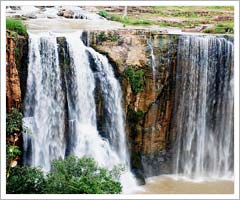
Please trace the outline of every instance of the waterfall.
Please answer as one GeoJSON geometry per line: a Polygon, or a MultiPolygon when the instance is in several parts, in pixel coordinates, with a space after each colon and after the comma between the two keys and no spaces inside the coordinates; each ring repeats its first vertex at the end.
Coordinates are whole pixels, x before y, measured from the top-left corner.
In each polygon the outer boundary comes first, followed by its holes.
{"type": "Polygon", "coordinates": [[[63,158],[65,153],[65,143],[64,132],[65,126],[64,95],[60,77],[60,69],[58,63],[58,55],[56,38],[53,36],[38,36],[30,33],[29,36],[29,60],[27,84],[27,91],[24,103],[24,117],[23,121],[27,127],[31,130],[31,134],[24,135],[24,163],[34,166],[41,166],[44,170],[49,171],[50,169],[50,164],[53,159],[63,158]]]}
{"type": "Polygon", "coordinates": [[[219,36],[180,36],[178,44],[176,82],[174,121],[176,128],[176,147],[175,172],[191,178],[210,177],[231,177],[233,174],[233,86],[233,44],[231,41],[219,36]]]}
{"type": "Polygon", "coordinates": [[[38,35],[29,34],[30,41],[29,62],[27,86],[27,90],[25,102],[24,122],[27,127],[32,131],[33,135],[24,134],[25,164],[42,167],[46,171],[50,171],[50,164],[53,159],[59,158],[63,158],[68,154],[73,154],[79,157],[86,156],[92,157],[102,166],[110,169],[114,166],[120,164],[125,166],[126,171],[121,178],[124,193],[130,190],[136,185],[134,176],[130,171],[129,155],[126,140],[126,134],[124,128],[124,116],[121,103],[122,94],[120,85],[114,75],[112,67],[105,56],[98,53],[90,47],[87,47],[82,41],[80,32],[72,33],[47,33],[38,35]],[[100,80],[100,86],[104,101],[105,113],[105,129],[107,137],[103,137],[99,132],[97,125],[96,103],[94,98],[96,87],[96,80],[100,80]],[[60,69],[57,38],[61,36],[65,38],[69,55],[69,65],[67,69],[60,69]]]}
{"type": "Polygon", "coordinates": [[[147,44],[150,51],[151,63],[152,70],[153,82],[154,84],[152,85],[155,85],[156,69],[156,65],[154,51],[153,40],[151,34],[150,35],[150,36],[148,40],[147,39],[147,44]]]}

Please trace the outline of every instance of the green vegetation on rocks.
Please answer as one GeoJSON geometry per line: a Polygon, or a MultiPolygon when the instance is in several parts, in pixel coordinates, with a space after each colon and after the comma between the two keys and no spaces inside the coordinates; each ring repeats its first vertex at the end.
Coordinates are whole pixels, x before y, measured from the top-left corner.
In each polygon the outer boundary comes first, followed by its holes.
{"type": "Polygon", "coordinates": [[[12,18],[7,18],[6,21],[6,29],[9,30],[17,32],[20,35],[25,35],[27,34],[27,30],[25,25],[21,20],[12,18]]]}
{"type": "Polygon", "coordinates": [[[125,71],[126,76],[127,74],[128,79],[130,82],[131,87],[132,91],[136,94],[141,91],[142,91],[144,84],[144,73],[142,69],[135,69],[132,67],[128,67],[125,71]]]}
{"type": "Polygon", "coordinates": [[[19,133],[22,129],[22,120],[23,116],[22,114],[18,109],[14,108],[11,111],[11,113],[7,114],[7,121],[6,119],[7,124],[6,125],[6,129],[7,135],[13,134],[15,133],[19,133]]]}
{"type": "Polygon", "coordinates": [[[116,33],[114,33],[110,32],[106,33],[102,31],[97,35],[97,37],[100,42],[109,41],[118,41],[119,37],[120,38],[118,34],[116,33]]]}

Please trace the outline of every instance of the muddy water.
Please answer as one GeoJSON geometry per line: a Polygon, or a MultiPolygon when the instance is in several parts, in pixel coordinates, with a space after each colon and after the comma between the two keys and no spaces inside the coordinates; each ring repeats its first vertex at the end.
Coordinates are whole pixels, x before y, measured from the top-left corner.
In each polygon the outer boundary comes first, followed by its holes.
{"type": "Polygon", "coordinates": [[[177,179],[171,176],[160,176],[148,179],[146,185],[142,186],[141,187],[141,191],[138,191],[137,194],[230,194],[234,193],[234,184],[233,180],[223,180],[193,181],[188,179],[180,178],[177,179]]]}

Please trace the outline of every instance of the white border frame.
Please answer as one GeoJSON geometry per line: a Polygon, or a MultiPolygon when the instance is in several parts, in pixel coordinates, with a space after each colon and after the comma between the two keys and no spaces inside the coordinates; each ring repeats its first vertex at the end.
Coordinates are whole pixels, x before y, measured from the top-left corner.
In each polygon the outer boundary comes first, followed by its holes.
{"type": "Polygon", "coordinates": [[[239,34],[239,1],[1,1],[1,73],[1,142],[2,140],[1,146],[1,199],[72,199],[144,199],[209,199],[239,199],[239,34]],[[234,6],[234,28],[235,32],[234,37],[234,88],[234,176],[234,194],[158,194],[152,194],[148,195],[142,194],[122,195],[99,195],[95,194],[91,195],[73,194],[36,194],[38,195],[30,194],[6,194],[6,165],[5,161],[6,155],[6,143],[5,145],[6,137],[6,62],[6,35],[5,10],[6,6],[15,4],[13,6],[28,5],[68,5],[97,6],[115,6],[119,5],[126,6],[156,6],[160,5],[164,6],[234,6]]]}

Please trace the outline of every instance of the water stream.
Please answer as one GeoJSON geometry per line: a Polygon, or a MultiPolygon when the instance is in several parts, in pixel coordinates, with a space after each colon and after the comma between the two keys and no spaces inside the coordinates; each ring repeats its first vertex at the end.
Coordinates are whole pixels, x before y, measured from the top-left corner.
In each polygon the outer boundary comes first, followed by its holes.
{"type": "Polygon", "coordinates": [[[86,156],[93,157],[100,165],[111,169],[116,165],[120,164],[126,167],[126,172],[122,175],[121,180],[124,192],[131,190],[136,184],[134,176],[130,171],[129,155],[126,142],[126,134],[124,128],[124,116],[121,103],[122,95],[121,88],[106,57],[98,53],[91,48],[86,46],[81,39],[81,32],[59,34],[49,32],[40,34],[29,34],[29,63],[26,98],[24,103],[25,107],[24,118],[25,125],[31,130],[33,134],[24,136],[24,147],[25,151],[24,160],[25,164],[40,167],[46,171],[50,171],[50,164],[53,159],[63,158],[68,154],[73,154],[79,157],[86,156]],[[100,80],[100,86],[104,101],[104,106],[106,111],[105,116],[106,137],[101,136],[97,128],[95,93],[95,79],[100,80]],[[64,70],[60,68],[59,59],[57,37],[65,37],[70,60],[69,63],[69,68],[64,70]],[[90,63],[90,57],[93,62],[90,63]]]}
{"type": "Polygon", "coordinates": [[[203,177],[231,177],[233,173],[233,108],[233,42],[222,37],[208,36],[181,36],[178,43],[177,74],[175,98],[176,107],[174,112],[175,116],[176,133],[177,137],[175,167],[175,173],[184,175],[195,179],[203,177]]]}

